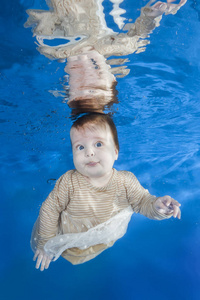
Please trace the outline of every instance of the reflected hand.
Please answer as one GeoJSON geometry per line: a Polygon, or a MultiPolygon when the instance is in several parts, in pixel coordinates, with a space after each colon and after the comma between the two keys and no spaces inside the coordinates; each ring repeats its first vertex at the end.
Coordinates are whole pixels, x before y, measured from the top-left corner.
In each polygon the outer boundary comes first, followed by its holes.
{"type": "Polygon", "coordinates": [[[186,0],[182,0],[178,3],[180,4],[175,4],[171,3],[177,1],[175,0],[167,0],[167,2],[158,1],[153,5],[151,6],[152,3],[156,1],[155,0],[151,0],[147,5],[145,11],[145,15],[156,18],[157,17],[162,15],[165,13],[166,15],[171,14],[176,14],[176,12],[188,1],[186,0]]]}
{"type": "Polygon", "coordinates": [[[167,0],[167,10],[165,12],[166,16],[168,14],[176,14],[176,12],[188,1],[186,0],[182,0],[178,3],[180,4],[171,4],[171,3],[176,1],[174,0],[167,0]]]}
{"type": "Polygon", "coordinates": [[[181,217],[181,212],[179,207],[182,205],[180,203],[169,196],[162,196],[164,197],[160,197],[155,201],[154,205],[155,209],[161,213],[168,215],[173,215],[174,218],[176,218],[180,219],[181,217]]]}
{"type": "Polygon", "coordinates": [[[49,266],[52,259],[52,258],[47,255],[44,250],[38,249],[37,249],[34,256],[33,260],[35,261],[37,259],[36,265],[36,269],[39,269],[40,266],[40,270],[43,271],[44,269],[48,269],[49,266]]]}

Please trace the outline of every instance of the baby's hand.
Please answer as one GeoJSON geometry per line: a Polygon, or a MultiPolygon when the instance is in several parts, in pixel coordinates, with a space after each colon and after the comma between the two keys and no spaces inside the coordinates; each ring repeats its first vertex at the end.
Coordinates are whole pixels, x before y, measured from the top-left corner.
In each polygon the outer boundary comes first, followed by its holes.
{"type": "Polygon", "coordinates": [[[172,3],[176,1],[177,0],[167,0],[167,2],[158,1],[154,4],[152,6],[150,5],[156,1],[157,0],[151,0],[146,6],[147,8],[144,13],[150,17],[154,17],[154,18],[162,15],[165,13],[166,15],[171,14],[176,14],[176,12],[188,1],[186,0],[179,0],[181,1],[177,4],[172,3]]]}
{"type": "Polygon", "coordinates": [[[36,269],[39,269],[40,266],[40,270],[43,271],[44,269],[48,269],[49,266],[52,259],[52,258],[49,257],[44,251],[45,250],[37,249],[34,256],[33,260],[35,261],[37,259],[36,265],[36,269]]]}
{"type": "Polygon", "coordinates": [[[181,217],[181,212],[179,206],[180,208],[181,204],[169,196],[162,196],[164,197],[160,197],[155,201],[154,205],[155,209],[164,214],[168,215],[173,213],[173,217],[176,218],[176,216],[179,220],[181,217]]]}

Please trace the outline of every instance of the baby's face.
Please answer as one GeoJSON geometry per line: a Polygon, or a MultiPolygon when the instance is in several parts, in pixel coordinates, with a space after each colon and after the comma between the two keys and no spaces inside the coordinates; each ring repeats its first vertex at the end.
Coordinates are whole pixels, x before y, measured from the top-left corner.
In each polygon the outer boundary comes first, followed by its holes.
{"type": "Polygon", "coordinates": [[[114,162],[118,157],[118,151],[116,147],[109,127],[107,125],[105,129],[100,127],[92,128],[92,130],[88,128],[80,129],[78,130],[72,127],[70,134],[72,144],[73,156],[74,165],[78,172],[90,179],[96,179],[100,178],[107,177],[111,174],[114,162]]]}

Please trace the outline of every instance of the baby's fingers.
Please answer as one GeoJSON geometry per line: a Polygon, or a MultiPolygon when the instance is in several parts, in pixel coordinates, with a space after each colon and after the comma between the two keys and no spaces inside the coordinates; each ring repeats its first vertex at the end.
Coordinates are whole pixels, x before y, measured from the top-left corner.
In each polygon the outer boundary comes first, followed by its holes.
{"type": "Polygon", "coordinates": [[[35,254],[33,258],[33,260],[34,262],[37,258],[40,252],[39,250],[36,250],[35,254]]]}
{"type": "Polygon", "coordinates": [[[172,200],[173,205],[176,205],[178,207],[182,206],[181,205],[179,202],[173,199],[172,200]]]}
{"type": "Polygon", "coordinates": [[[40,269],[42,272],[44,269],[48,269],[48,268],[50,264],[51,260],[46,254],[43,258],[40,269]]]}
{"type": "Polygon", "coordinates": [[[40,265],[43,260],[43,254],[40,253],[37,258],[36,267],[36,269],[39,269],[40,265]]]}
{"type": "Polygon", "coordinates": [[[177,201],[169,196],[165,196],[163,197],[165,205],[169,208],[170,208],[175,205],[178,207],[182,205],[177,201]]]}
{"type": "MultiPolygon", "coordinates": [[[[51,261],[51,258],[45,254],[44,254],[40,263],[41,263],[40,270],[41,271],[45,270],[43,269],[48,269],[49,266],[51,261]]],[[[39,266],[38,267],[39,269],[39,266]]]]}
{"type": "Polygon", "coordinates": [[[47,258],[44,256],[41,262],[40,272],[41,271],[43,271],[45,267],[47,258]]]}
{"type": "Polygon", "coordinates": [[[47,258],[44,266],[45,269],[48,269],[50,264],[51,260],[50,258],[47,258]]]}
{"type": "MultiPolygon", "coordinates": [[[[167,196],[163,196],[162,198],[164,203],[167,207],[169,207],[173,199],[169,196],[165,195],[167,196]]],[[[174,201],[175,201],[175,200],[174,199],[174,201]]]]}
{"type": "Polygon", "coordinates": [[[170,208],[169,210],[168,207],[165,205],[166,204],[160,201],[157,203],[156,209],[161,213],[165,213],[163,214],[168,213],[170,212],[170,208]]]}
{"type": "Polygon", "coordinates": [[[181,212],[178,206],[174,205],[173,210],[173,217],[176,218],[180,219],[181,217],[181,212]]]}

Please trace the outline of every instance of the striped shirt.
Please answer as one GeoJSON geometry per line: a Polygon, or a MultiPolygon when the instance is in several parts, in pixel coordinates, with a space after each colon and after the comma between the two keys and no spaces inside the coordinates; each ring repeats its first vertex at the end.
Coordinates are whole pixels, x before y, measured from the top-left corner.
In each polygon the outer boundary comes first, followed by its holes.
{"type": "MultiPolygon", "coordinates": [[[[75,233],[84,232],[91,228],[108,220],[119,212],[131,205],[132,208],[135,213],[140,213],[152,219],[160,220],[170,217],[160,213],[154,208],[153,203],[157,198],[153,196],[145,189],[141,185],[133,173],[125,171],[118,171],[113,168],[113,174],[107,185],[103,187],[96,187],[90,184],[82,174],[75,170],[71,170],[67,172],[59,178],[53,190],[42,205],[39,216],[35,224],[32,234],[32,247],[34,252],[38,248],[42,250],[46,242],[58,234],[75,233]]],[[[70,248],[61,255],[74,264],[81,263],[87,260],[88,253],[96,255],[112,245],[108,245],[96,245],[85,250],[81,250],[77,248],[70,248]]]]}

